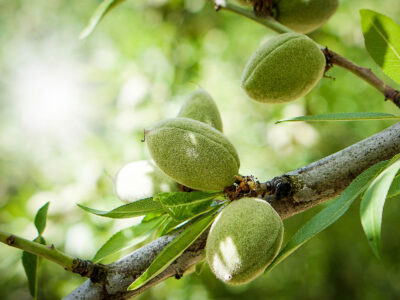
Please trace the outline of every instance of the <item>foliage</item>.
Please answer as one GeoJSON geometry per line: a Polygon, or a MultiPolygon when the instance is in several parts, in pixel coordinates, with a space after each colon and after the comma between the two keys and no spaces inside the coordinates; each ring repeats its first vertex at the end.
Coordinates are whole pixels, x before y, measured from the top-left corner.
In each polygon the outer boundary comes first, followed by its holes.
{"type": "MultiPolygon", "coordinates": [[[[25,251],[23,251],[22,256],[22,263],[28,280],[30,293],[33,299],[37,300],[38,278],[39,266],[40,258],[35,255],[25,251]]],[[[38,211],[35,217],[34,223],[38,233],[38,236],[34,240],[34,241],[42,244],[46,244],[45,240],[42,235],[46,226],[47,212],[48,212],[49,202],[45,203],[38,211]]]]}
{"type": "Polygon", "coordinates": [[[153,278],[164,270],[192,244],[210,225],[215,218],[216,217],[215,212],[216,208],[213,211],[202,216],[194,220],[172,241],[162,250],[152,262],[145,272],[139,277],[129,286],[128,290],[133,290],[138,288],[153,278]]]}
{"type": "MultiPolygon", "coordinates": [[[[289,119],[299,115],[317,115],[342,112],[380,111],[393,114],[393,106],[383,102],[380,95],[350,74],[335,68],[330,73],[336,80],[323,79],[314,91],[297,102],[288,105],[268,106],[247,101],[239,88],[239,79],[246,61],[262,40],[274,35],[270,32],[245,20],[222,13],[214,14],[211,6],[202,1],[128,1],[113,11],[85,42],[77,42],[77,35],[100,1],[74,1],[62,3],[44,3],[37,1],[0,1],[0,40],[4,46],[0,54],[0,68],[4,76],[0,83],[0,124],[2,131],[0,150],[1,197],[0,226],[12,232],[31,234],[32,220],[37,208],[52,199],[45,237],[75,256],[92,257],[104,242],[121,232],[135,232],[145,223],[150,228],[136,235],[141,238],[124,245],[128,249],[182,225],[157,203],[149,224],[162,223],[158,232],[144,220],[100,218],[77,210],[75,203],[104,208],[107,213],[121,205],[113,195],[110,181],[104,170],[112,174],[127,161],[149,158],[139,142],[143,135],[143,129],[161,119],[177,113],[185,95],[197,88],[193,82],[206,88],[214,97],[222,112],[225,131],[243,155],[241,172],[267,179],[330,154],[392,124],[388,121],[350,123],[292,124],[272,125],[276,120],[289,119]],[[72,91],[79,91],[83,88],[83,94],[70,94],[67,102],[77,99],[72,109],[55,96],[72,91]],[[37,90],[36,77],[49,84],[37,90]],[[47,91],[46,97],[35,96],[36,90],[47,91]],[[69,116],[68,120],[56,113],[60,109],[69,116]],[[53,86],[58,92],[51,95],[53,86]]],[[[193,299],[195,294],[208,298],[243,298],[243,294],[252,299],[269,297],[311,299],[329,291],[332,298],[397,298],[400,293],[396,284],[399,280],[400,243],[395,230],[384,230],[398,225],[398,175],[388,191],[388,198],[382,237],[383,254],[380,262],[374,261],[362,235],[357,211],[351,208],[346,216],[311,240],[268,275],[241,289],[222,286],[205,270],[199,279],[188,276],[179,281],[171,280],[143,295],[142,299],[166,299],[166,292],[175,299],[193,299]],[[315,279],[312,287],[305,284],[310,277],[315,279]]],[[[379,72],[358,41],[359,19],[347,17],[363,6],[384,12],[396,18],[400,12],[398,1],[391,0],[383,2],[369,1],[343,1],[336,16],[319,31],[311,34],[312,38],[362,65],[368,66],[379,72]]],[[[27,298],[28,291],[25,278],[14,249],[0,247],[2,277],[0,287],[6,299],[27,298]]],[[[42,265],[39,299],[52,299],[64,296],[84,280],[66,273],[50,263],[42,265]]],[[[284,222],[289,237],[318,212],[314,209],[284,222]]],[[[396,79],[386,63],[392,56],[387,50],[378,57],[368,48],[368,34],[365,42],[370,55],[386,73],[396,79]]],[[[109,242],[111,251],[100,259],[113,261],[126,254],[126,250],[112,248],[115,243],[109,242]]],[[[379,223],[384,200],[381,196],[372,214],[379,223]]],[[[374,225],[368,232],[376,239],[380,226],[374,225]]],[[[369,197],[380,181],[376,181],[366,199],[377,199],[369,197]]],[[[217,203],[207,200],[208,209],[217,203]]],[[[375,42],[382,43],[374,33],[375,42]]]]}
{"type": "Polygon", "coordinates": [[[361,15],[362,29],[364,35],[366,48],[371,56],[378,65],[382,68],[385,73],[398,83],[400,83],[400,76],[398,70],[400,66],[400,26],[390,18],[384,15],[371,10],[360,10],[361,15]]]}
{"type": "Polygon", "coordinates": [[[90,35],[97,25],[104,17],[105,15],[118,5],[125,1],[126,0],[105,0],[98,6],[95,12],[89,21],[89,22],[85,29],[81,32],[80,37],[82,39],[83,39],[90,35]]]}
{"type": "Polygon", "coordinates": [[[372,184],[371,182],[380,175],[387,162],[381,162],[371,167],[356,178],[334,202],[314,216],[314,217],[296,232],[278,255],[274,261],[267,269],[270,270],[279,263],[286,258],[311,238],[335,222],[349,209],[351,204],[372,184]]]}
{"type": "Polygon", "coordinates": [[[392,114],[384,113],[362,112],[357,112],[353,113],[346,113],[324,114],[319,115],[303,116],[295,117],[290,119],[277,121],[276,123],[291,122],[305,121],[309,122],[332,121],[349,121],[372,120],[382,120],[399,119],[400,117],[396,116],[392,114]]]}

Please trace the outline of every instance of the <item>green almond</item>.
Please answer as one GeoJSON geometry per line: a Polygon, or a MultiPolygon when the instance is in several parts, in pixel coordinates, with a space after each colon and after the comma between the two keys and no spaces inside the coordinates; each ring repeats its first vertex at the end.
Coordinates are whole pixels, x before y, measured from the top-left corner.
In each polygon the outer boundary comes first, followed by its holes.
{"type": "Polygon", "coordinates": [[[232,185],[239,170],[240,164],[238,155],[234,147],[226,137],[221,132],[210,126],[202,122],[187,118],[175,118],[173,119],[167,119],[158,123],[146,132],[146,140],[150,154],[157,165],[161,170],[175,181],[193,189],[208,191],[221,191],[226,187],[232,185]]]}
{"type": "Polygon", "coordinates": [[[301,34],[293,33],[285,33],[272,38],[262,45],[251,57],[244,71],[242,79],[242,87],[251,99],[265,103],[279,103],[292,101],[305,95],[316,85],[323,75],[326,63],[324,55],[315,42],[306,36],[301,34]]]}
{"type": "Polygon", "coordinates": [[[284,228],[281,219],[274,209],[265,201],[256,198],[244,198],[233,202],[226,207],[215,220],[211,228],[207,239],[206,248],[206,255],[207,261],[212,271],[218,278],[226,283],[233,285],[238,285],[248,283],[264,272],[265,268],[269,265],[279,252],[283,238],[284,228]]]}
{"type": "Polygon", "coordinates": [[[202,89],[198,89],[198,90],[194,92],[187,98],[180,111],[177,117],[182,117],[194,119],[205,123],[213,127],[222,132],[223,128],[221,117],[218,109],[216,104],[212,98],[209,93],[202,89]]]}
{"type": "Polygon", "coordinates": [[[333,0],[278,0],[275,1],[276,13],[276,19],[281,23],[299,33],[308,33],[315,30],[327,22],[331,16],[335,13],[339,5],[339,0],[333,0]]]}

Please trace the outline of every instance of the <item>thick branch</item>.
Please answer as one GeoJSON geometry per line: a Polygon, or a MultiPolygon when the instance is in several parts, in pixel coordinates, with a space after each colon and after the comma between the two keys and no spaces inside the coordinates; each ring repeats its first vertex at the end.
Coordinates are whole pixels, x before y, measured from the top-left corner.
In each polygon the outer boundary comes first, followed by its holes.
{"type": "Polygon", "coordinates": [[[283,218],[287,218],[291,216],[337,196],[360,174],[365,170],[378,162],[389,159],[400,152],[400,122],[391,127],[358,143],[351,146],[323,159],[304,167],[290,172],[276,178],[271,181],[273,186],[277,186],[275,182],[282,180],[288,184],[285,188],[286,195],[277,197],[277,192],[274,193],[273,206],[283,218]]]}
{"type": "MultiPolygon", "coordinates": [[[[369,167],[379,162],[390,158],[400,152],[400,122],[393,126],[375,135],[321,160],[304,167],[275,178],[268,183],[272,188],[273,193],[270,198],[274,207],[283,219],[292,216],[309,208],[337,196],[350,184],[352,180],[369,167]]],[[[93,300],[102,299],[126,299],[141,293],[148,288],[169,277],[181,274],[197,263],[201,258],[206,239],[206,232],[180,257],[174,263],[158,276],[137,291],[126,292],[126,288],[147,268],[156,256],[166,245],[176,237],[178,233],[164,236],[144,246],[125,258],[108,266],[112,271],[108,273],[107,284],[103,285],[87,281],[65,298],[66,300],[77,299],[93,300]]]]}
{"type": "Polygon", "coordinates": [[[96,284],[89,280],[84,283],[64,299],[128,299],[139,294],[158,283],[172,276],[181,277],[185,271],[189,269],[197,263],[202,257],[208,230],[199,237],[199,239],[186,250],[179,259],[169,266],[166,270],[142,287],[134,291],[127,292],[126,290],[129,285],[144,272],[154,259],[163,249],[168,244],[180,234],[177,232],[161,237],[137,250],[130,255],[118,261],[107,266],[109,270],[107,278],[108,284],[96,284]]]}

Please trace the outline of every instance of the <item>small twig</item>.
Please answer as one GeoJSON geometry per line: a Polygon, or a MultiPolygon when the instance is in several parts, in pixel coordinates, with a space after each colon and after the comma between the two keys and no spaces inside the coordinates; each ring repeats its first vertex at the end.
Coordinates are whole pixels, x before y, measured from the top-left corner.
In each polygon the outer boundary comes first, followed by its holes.
{"type": "Polygon", "coordinates": [[[241,15],[265,26],[279,33],[293,32],[292,30],[278,22],[270,16],[258,16],[252,11],[248,9],[242,8],[236,5],[234,5],[226,1],[209,0],[214,3],[217,11],[221,10],[225,10],[241,15]]]}
{"type": "Polygon", "coordinates": [[[72,272],[72,267],[74,263],[74,258],[63,253],[54,248],[54,246],[48,246],[22,238],[12,234],[0,231],[0,242],[1,242],[9,246],[14,247],[45,258],[54,262],[65,268],[67,270],[72,272]]]}
{"type": "Polygon", "coordinates": [[[400,93],[396,90],[390,86],[384,83],[377,75],[373,73],[371,69],[359,66],[350,61],[344,57],[331,50],[324,48],[323,52],[327,60],[327,64],[333,64],[341,67],[351,72],[368,83],[375,88],[385,96],[385,100],[391,100],[394,104],[400,108],[400,93]]]}
{"type": "Polygon", "coordinates": [[[16,235],[0,231],[0,242],[12,247],[14,247],[44,258],[58,264],[66,270],[70,272],[76,273],[84,277],[90,278],[94,282],[104,282],[107,274],[106,266],[100,264],[96,264],[90,261],[72,257],[57,250],[54,245],[48,246],[16,236],[16,235]]]}
{"type": "MultiPolygon", "coordinates": [[[[326,57],[327,61],[327,72],[334,64],[351,72],[375,88],[383,94],[386,100],[391,100],[396,106],[400,108],[400,92],[392,87],[386,84],[375,74],[370,69],[359,66],[335,52],[323,46],[319,45],[326,57]]],[[[218,4],[219,10],[222,9],[232,12],[250,19],[267,27],[279,33],[293,32],[292,30],[276,21],[276,20],[269,16],[257,16],[254,12],[229,3],[225,1],[221,1],[223,2],[218,4]]],[[[219,0],[209,0],[216,4],[219,0]]]]}

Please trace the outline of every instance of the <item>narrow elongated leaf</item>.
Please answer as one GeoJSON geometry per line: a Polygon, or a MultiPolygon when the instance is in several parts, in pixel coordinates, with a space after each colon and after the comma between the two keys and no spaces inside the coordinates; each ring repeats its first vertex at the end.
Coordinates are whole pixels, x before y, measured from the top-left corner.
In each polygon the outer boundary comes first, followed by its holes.
{"type": "Polygon", "coordinates": [[[296,117],[289,119],[277,121],[276,124],[286,122],[293,122],[304,121],[310,122],[333,121],[350,121],[373,120],[396,120],[400,119],[400,116],[396,116],[392,114],[375,112],[354,112],[350,113],[340,113],[324,114],[318,115],[302,116],[296,117]]]}
{"type": "Polygon", "coordinates": [[[204,258],[198,262],[195,266],[195,273],[198,275],[200,275],[203,270],[205,265],[206,265],[206,259],[204,258]]]}
{"type": "Polygon", "coordinates": [[[154,199],[150,197],[133,202],[119,207],[109,211],[105,211],[94,209],[78,204],[79,207],[86,211],[96,215],[111,218],[128,218],[146,215],[146,214],[151,213],[162,213],[164,210],[160,203],[152,200],[154,199]]]}
{"type": "Polygon", "coordinates": [[[296,232],[267,269],[266,271],[270,270],[290,255],[306,242],[314,236],[328,227],[341,217],[349,208],[355,199],[357,199],[369,184],[388,162],[384,161],[377,164],[371,167],[358,176],[342,193],[336,200],[317,214],[304,225],[296,232]]]}
{"type": "MultiPolygon", "coordinates": [[[[22,258],[22,262],[28,281],[30,293],[33,299],[37,299],[38,279],[38,275],[39,259],[36,255],[23,251],[22,258]]],[[[40,207],[35,216],[34,223],[38,233],[38,237],[33,241],[45,244],[45,239],[41,236],[46,226],[47,214],[50,201],[48,202],[41,207],[40,207]]]]}
{"type": "Polygon", "coordinates": [[[93,261],[97,262],[106,257],[113,254],[128,248],[135,246],[135,245],[144,241],[151,236],[155,229],[166,220],[166,216],[160,216],[160,217],[151,219],[151,220],[146,222],[142,222],[133,226],[123,229],[115,234],[104,244],[101,247],[94,256],[93,261]]]}
{"type": "Polygon", "coordinates": [[[45,204],[37,211],[34,222],[36,228],[38,232],[38,235],[41,236],[46,226],[47,215],[49,204],[51,202],[48,202],[45,204]]]}
{"type": "Polygon", "coordinates": [[[166,234],[168,233],[177,227],[179,225],[184,223],[180,221],[177,221],[170,216],[168,214],[168,219],[160,226],[159,231],[157,236],[161,236],[166,234]]]}
{"type": "Polygon", "coordinates": [[[189,226],[177,237],[165,247],[153,261],[147,270],[129,286],[128,290],[133,290],[138,288],[162,272],[192,244],[208,227],[211,224],[215,217],[213,211],[202,216],[201,216],[194,222],[189,226]]]}
{"type": "Polygon", "coordinates": [[[157,212],[153,213],[149,213],[147,214],[143,217],[142,222],[148,222],[154,219],[161,217],[164,213],[165,212],[159,213],[161,212],[157,212]]]}
{"type": "Polygon", "coordinates": [[[83,39],[90,35],[98,24],[104,17],[104,16],[114,8],[126,0],[105,0],[100,4],[99,4],[92,16],[87,25],[81,33],[80,35],[80,39],[83,39]]]}
{"type": "Polygon", "coordinates": [[[195,273],[198,275],[200,275],[203,270],[205,266],[206,264],[207,266],[206,254],[206,250],[204,249],[203,251],[202,258],[195,266],[195,273]]]}
{"type": "Polygon", "coordinates": [[[400,26],[390,18],[382,14],[369,10],[364,9],[360,11],[362,30],[364,37],[366,48],[370,55],[386,74],[398,83],[400,83],[400,26]]]}
{"type": "MultiPolygon", "coordinates": [[[[31,296],[35,300],[37,299],[38,283],[38,271],[40,262],[40,258],[37,256],[28,252],[24,251],[23,250],[22,258],[22,262],[28,281],[29,288],[31,296]]],[[[38,236],[34,241],[34,242],[38,242],[44,245],[45,244],[45,240],[42,236],[38,236]]],[[[44,207],[48,206],[47,202],[39,211],[44,207]]]]}
{"type": "Polygon", "coordinates": [[[213,201],[217,196],[221,195],[221,193],[209,193],[196,191],[188,193],[187,192],[183,192],[161,193],[154,196],[154,200],[159,202],[164,208],[171,216],[175,220],[181,222],[191,218],[204,212],[212,208],[211,205],[213,201]]]}
{"type": "Polygon", "coordinates": [[[398,196],[400,193],[400,175],[397,176],[393,179],[395,180],[393,180],[388,193],[387,198],[390,198],[398,196]]]}
{"type": "Polygon", "coordinates": [[[37,299],[38,277],[38,268],[39,260],[37,256],[33,254],[23,251],[22,258],[22,263],[28,280],[29,290],[31,295],[33,299],[37,299]]]}
{"type": "Polygon", "coordinates": [[[360,210],[361,222],[369,243],[375,255],[380,259],[380,240],[382,217],[383,209],[386,197],[393,180],[400,168],[400,160],[398,154],[389,164],[374,180],[370,185],[363,196],[361,202],[360,210]]]}

